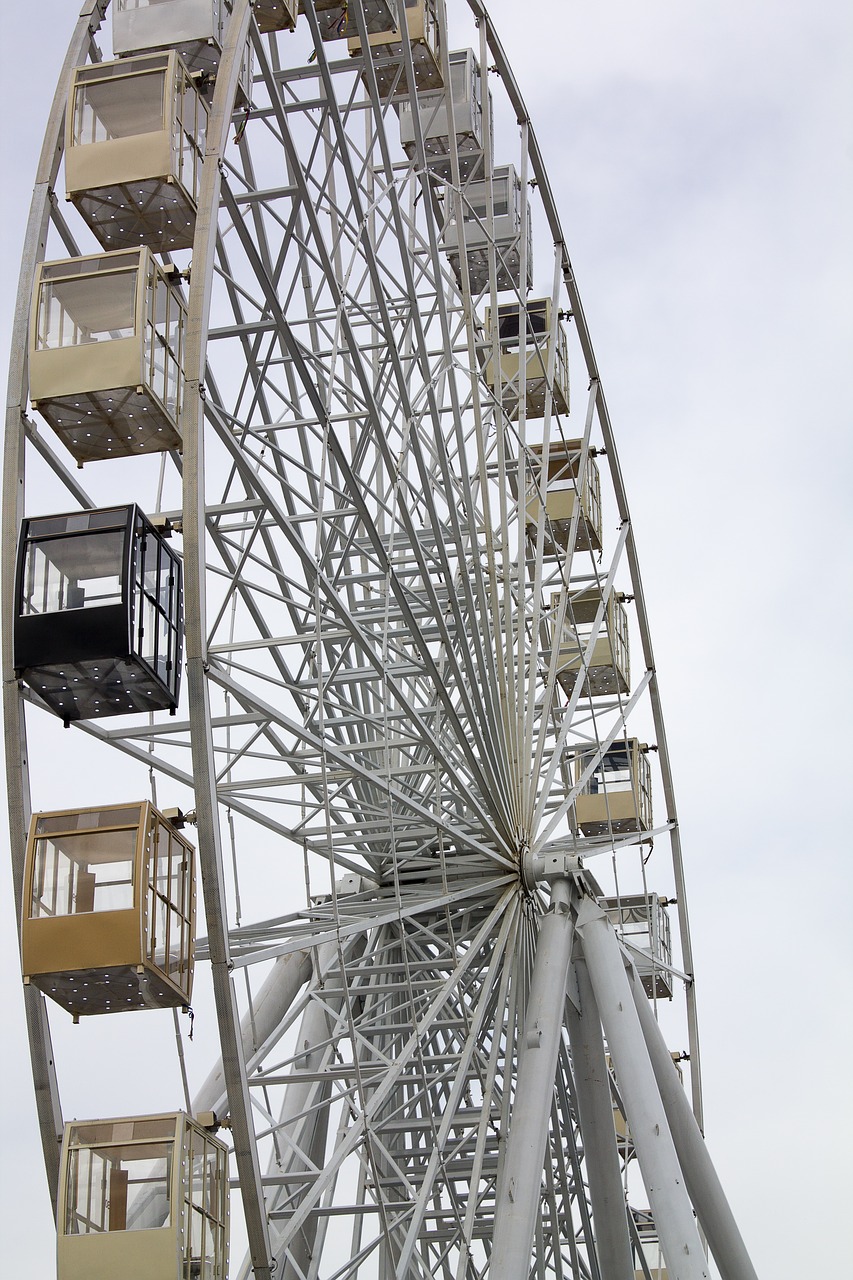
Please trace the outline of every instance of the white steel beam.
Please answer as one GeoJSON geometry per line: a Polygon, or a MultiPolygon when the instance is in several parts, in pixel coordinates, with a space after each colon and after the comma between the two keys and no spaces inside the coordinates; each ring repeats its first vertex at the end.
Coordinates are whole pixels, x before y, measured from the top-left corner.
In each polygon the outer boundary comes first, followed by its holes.
{"type": "Polygon", "coordinates": [[[507,1150],[496,1198],[495,1225],[489,1280],[518,1280],[529,1273],[534,1233],[541,1195],[542,1178],[554,1090],[558,1054],[562,1038],[564,1000],[572,946],[571,881],[563,878],[552,883],[550,910],[543,916],[540,928],[523,1035],[507,1150]]]}
{"type": "Polygon", "coordinates": [[[580,1006],[577,1010],[570,999],[566,1002],[568,1028],[572,1054],[572,1065],[592,1212],[596,1249],[602,1280],[635,1280],[628,1225],[626,1200],[621,1178],[621,1165],[614,1137],[613,1106],[599,1012],[586,963],[577,959],[573,965],[580,1006]]]}
{"type": "Polygon", "coordinates": [[[613,1060],[631,1134],[669,1274],[669,1280],[709,1280],[710,1274],[666,1115],[645,1042],[618,940],[605,912],[590,898],[584,898],[578,911],[576,922],[608,1045],[613,1060]]]}
{"type": "Polygon", "coordinates": [[[228,136],[231,112],[251,15],[248,0],[235,0],[224,46],[207,139],[194,252],[198,267],[191,294],[185,349],[187,374],[182,426],[184,437],[184,523],[187,687],[192,733],[192,761],[198,819],[198,849],[210,948],[211,971],[233,1140],[255,1280],[272,1280],[270,1241],[236,999],[232,978],[216,790],[216,772],[207,677],[205,583],[204,451],[202,405],[205,342],[220,184],[220,162],[228,136]]]}
{"type": "Polygon", "coordinates": [[[662,1034],[636,973],[632,969],[630,985],[655,1076],[689,1192],[712,1253],[724,1280],[757,1280],[756,1273],[712,1162],[700,1130],[662,1034]]]}

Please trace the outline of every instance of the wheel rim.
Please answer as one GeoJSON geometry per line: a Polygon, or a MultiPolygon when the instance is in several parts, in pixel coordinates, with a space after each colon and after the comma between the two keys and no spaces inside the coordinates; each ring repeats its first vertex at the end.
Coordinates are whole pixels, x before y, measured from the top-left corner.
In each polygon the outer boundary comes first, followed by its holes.
{"type": "MultiPolygon", "coordinates": [[[[562,237],[549,275],[554,309],[568,309],[592,385],[583,429],[565,422],[546,394],[544,423],[504,416],[479,375],[489,355],[481,314],[506,296],[455,282],[440,244],[438,186],[417,176],[426,156],[420,144],[407,167],[373,77],[329,59],[311,13],[317,60],[298,72],[281,70],[291,36],[256,38],[254,109],[239,144],[228,135],[249,5],[236,2],[211,119],[209,180],[193,257],[182,508],[187,610],[188,707],[176,724],[124,733],[92,721],[83,732],[184,787],[193,783],[212,970],[234,1141],[255,1274],[274,1256],[287,1275],[427,1273],[479,1275],[487,1268],[490,1208],[542,898],[535,859],[594,851],[565,825],[582,778],[571,770],[575,747],[591,745],[596,760],[639,719],[656,730],[682,923],[682,969],[691,972],[675,814],[636,558],[607,413],[562,237]],[[567,581],[631,585],[647,673],[605,710],[585,694],[582,680],[563,698],[548,638],[550,598],[567,581]],[[584,467],[594,438],[610,455],[610,513],[622,522],[601,563],[589,548],[556,558],[545,519],[529,525],[523,511],[542,473],[533,446],[582,436],[584,467]],[[264,1047],[273,1060],[244,1052],[233,966],[262,983],[269,961],[314,951],[264,1047]],[[266,884],[284,855],[293,863],[312,904],[302,912],[269,911],[266,884]],[[231,819],[236,820],[242,915],[224,871],[231,819]],[[286,1075],[310,1114],[276,1120],[286,1075]],[[297,1014],[323,1067],[299,1069],[297,1014]],[[327,1227],[336,1217],[348,1220],[349,1260],[327,1227]],[[201,249],[208,216],[210,256],[201,249]]],[[[558,1273],[560,1251],[578,1275],[596,1267],[575,1131],[570,1062],[563,1046],[537,1241],[543,1274],[558,1273]]],[[[28,813],[20,696],[7,679],[5,706],[14,849],[21,849],[28,813]]],[[[46,1150],[60,1128],[43,1003],[32,993],[29,1015],[46,1150]]],[[[534,136],[523,123],[515,157],[525,207],[531,179],[538,183],[535,223],[553,231],[554,212],[534,136]]],[[[23,430],[8,423],[4,524],[8,569],[20,518],[23,430]]],[[[39,447],[76,501],[90,501],[43,432],[39,447]]],[[[478,4],[480,65],[503,54],[478,4]]],[[[46,226],[53,172],[32,221],[46,226]]],[[[68,66],[81,59],[87,37],[81,20],[68,66]]],[[[496,280],[500,261],[489,251],[489,279],[496,280]]]]}

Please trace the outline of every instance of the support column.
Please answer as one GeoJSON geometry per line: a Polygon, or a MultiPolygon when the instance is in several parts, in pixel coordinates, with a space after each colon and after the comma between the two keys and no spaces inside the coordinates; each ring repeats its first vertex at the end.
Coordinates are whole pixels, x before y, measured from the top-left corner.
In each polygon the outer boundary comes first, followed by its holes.
{"type": "Polygon", "coordinates": [[[491,1280],[516,1280],[529,1274],[534,1231],[541,1195],[542,1178],[555,1083],[555,1077],[563,1023],[566,985],[572,945],[571,882],[562,878],[551,885],[551,906],[541,923],[532,978],[507,1149],[496,1200],[494,1236],[489,1273],[491,1280]]]}
{"type": "Polygon", "coordinates": [[[573,1071],[592,1212],[596,1249],[602,1280],[634,1280],[634,1267],[628,1227],[625,1195],[621,1177],[621,1166],[614,1138],[613,1107],[600,1017],[586,963],[578,959],[573,965],[580,1002],[580,1011],[567,1001],[567,1022],[571,1047],[573,1071]]]}
{"type": "Polygon", "coordinates": [[[632,1137],[666,1263],[670,1280],[709,1280],[710,1274],[646,1045],[617,937],[603,910],[591,898],[583,898],[576,922],[606,1037],[615,1067],[632,1137]]]}
{"type": "Polygon", "coordinates": [[[703,1137],[659,1027],[640,983],[632,971],[630,983],[641,1027],[688,1190],[712,1253],[724,1280],[757,1280],[756,1273],[713,1165],[703,1137]]]}

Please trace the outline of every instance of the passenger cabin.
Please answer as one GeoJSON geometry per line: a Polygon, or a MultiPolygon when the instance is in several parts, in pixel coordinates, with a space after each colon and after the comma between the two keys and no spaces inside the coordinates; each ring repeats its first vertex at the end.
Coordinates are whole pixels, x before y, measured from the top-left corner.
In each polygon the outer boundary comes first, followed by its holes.
{"type": "Polygon", "coordinates": [[[636,895],[623,895],[618,898],[605,898],[602,902],[609,918],[621,940],[628,946],[630,956],[645,991],[649,997],[671,999],[673,992],[671,967],[672,953],[669,918],[666,910],[667,901],[654,893],[636,895]]]}
{"type": "Polygon", "coordinates": [[[228,1148],[213,1135],[214,1118],[210,1112],[196,1120],[182,1113],[116,1119],[76,1121],[66,1124],[61,1151],[57,1254],[57,1280],[214,1280],[227,1280],[229,1229],[228,1148]]]}
{"type": "MultiPolygon", "coordinates": [[[[348,38],[352,36],[357,38],[358,31],[357,23],[346,0],[314,0],[321,37],[324,42],[348,38]]],[[[395,29],[396,17],[389,0],[361,0],[361,8],[368,34],[389,32],[395,29]]],[[[299,13],[306,13],[306,0],[299,0],[299,13]]]]}
{"type": "Polygon", "coordinates": [[[573,522],[577,510],[573,550],[601,551],[603,538],[600,474],[591,450],[584,457],[582,440],[556,441],[549,442],[547,454],[547,476],[542,479],[542,461],[545,451],[542,443],[529,446],[534,458],[529,471],[536,491],[528,498],[525,510],[528,532],[534,537],[541,511],[540,491],[545,489],[545,548],[568,550],[573,522]]]}
{"type": "MultiPolygon", "coordinates": [[[[232,0],[112,0],[113,53],[122,58],[153,51],[174,50],[180,55],[190,72],[216,76],[232,11],[232,0]]],[[[261,30],[285,29],[295,23],[293,0],[255,0],[253,12],[261,30]]],[[[252,77],[252,45],[247,41],[238,90],[238,101],[247,101],[252,77]]]]}
{"type": "Polygon", "coordinates": [[[31,820],[25,869],[22,955],[24,982],[30,982],[76,1017],[132,1010],[189,1006],[192,991],[195,921],[194,849],[173,824],[147,801],[133,804],[35,814],[31,820]]]}
{"type": "Polygon", "coordinates": [[[148,246],[161,253],[191,248],[194,237],[209,105],[178,53],[149,54],[107,63],[91,63],[77,68],[73,74],[66,120],[65,170],[67,198],[73,203],[104,249],[110,250],[148,246]]]}
{"type": "MultiPolygon", "coordinates": [[[[585,695],[594,697],[611,696],[628,693],[630,688],[629,644],[627,615],[617,593],[611,589],[604,604],[603,614],[588,657],[583,689],[585,695]]],[[[598,587],[590,587],[572,594],[566,607],[559,643],[557,678],[567,694],[571,695],[592,635],[594,624],[602,604],[602,594],[598,587]]],[[[552,614],[556,628],[560,599],[559,593],[552,598],[552,614]]]]}
{"type": "Polygon", "coordinates": [[[529,207],[522,215],[521,184],[513,165],[495,167],[492,177],[469,182],[458,197],[449,199],[448,218],[444,229],[442,246],[461,286],[462,282],[462,251],[463,239],[471,293],[477,295],[491,287],[490,257],[494,253],[496,288],[498,292],[512,290],[523,291],[532,288],[532,226],[529,207]],[[526,241],[526,273],[522,284],[522,243],[526,241]],[[458,211],[461,207],[461,227],[458,211]]]}
{"type": "MultiPolygon", "coordinates": [[[[401,12],[405,12],[408,42],[411,52],[414,84],[409,85],[403,42],[400,29],[396,26],[367,35],[380,98],[384,101],[394,100],[409,95],[443,88],[440,39],[436,0],[397,0],[401,12]]],[[[360,36],[349,34],[348,47],[351,57],[361,56],[363,51],[360,36]]]]}
{"type": "MultiPolygon", "coordinates": [[[[537,418],[545,415],[549,382],[548,373],[553,357],[552,412],[562,414],[569,413],[569,385],[566,334],[559,322],[554,326],[551,299],[540,299],[521,303],[517,301],[500,305],[497,310],[497,336],[500,355],[501,400],[512,419],[519,417],[519,406],[523,394],[526,417],[537,418]],[[521,349],[523,332],[525,349],[523,357],[521,349]],[[524,386],[522,390],[522,367],[524,371],[524,386]]],[[[488,347],[484,379],[494,395],[498,396],[498,382],[492,346],[488,347]]],[[[490,308],[486,308],[486,343],[491,344],[495,336],[490,308]]]]}
{"type": "Polygon", "coordinates": [[[40,700],[64,721],[177,708],[179,695],[183,637],[181,561],[165,540],[135,505],[23,520],[19,542],[15,591],[14,660],[16,675],[31,687],[40,700]]]}
{"type": "MultiPolygon", "coordinates": [[[[611,744],[595,766],[576,800],[575,811],[578,827],[585,836],[647,832],[652,828],[651,777],[645,746],[633,738],[611,744]]],[[[598,753],[592,747],[575,756],[575,777],[578,782],[598,753]]]]}
{"type": "MultiPolygon", "coordinates": [[[[415,112],[419,119],[429,170],[444,182],[452,182],[454,178],[450,154],[457,153],[460,181],[484,177],[484,118],[480,69],[472,49],[454,51],[449,54],[450,89],[437,93],[419,95],[416,108],[408,101],[400,102],[399,113],[401,144],[408,157],[413,160],[416,152],[415,133],[415,112]]],[[[491,111],[488,111],[489,125],[491,129],[491,111]]]]}
{"type": "Polygon", "coordinates": [[[162,268],[147,247],[44,263],[37,270],[30,331],[30,395],[33,408],[43,416],[78,463],[181,448],[178,422],[183,393],[183,346],[187,310],[177,272],[162,268]]]}

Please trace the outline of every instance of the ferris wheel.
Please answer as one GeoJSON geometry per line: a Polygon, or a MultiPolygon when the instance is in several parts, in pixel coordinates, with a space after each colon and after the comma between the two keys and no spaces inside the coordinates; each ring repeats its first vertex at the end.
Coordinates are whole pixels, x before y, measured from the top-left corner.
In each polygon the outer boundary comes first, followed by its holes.
{"type": "Polygon", "coordinates": [[[60,1280],[106,1274],[164,1243],[156,1275],[224,1280],[227,1268],[226,1160],[246,1255],[230,1274],[292,1280],[549,1277],[694,1280],[711,1274],[699,1226],[725,1280],[755,1277],[702,1143],[698,1032],[680,837],[637,553],[607,406],[543,158],[502,44],[481,0],[254,0],[97,0],[79,17],[53,103],[30,216],[12,354],[3,497],[4,716],[11,834],[32,1060],[47,1174],[58,1218],[60,1280]],[[197,971],[204,979],[219,1042],[206,1079],[189,1080],[178,1040],[186,1103],[164,1087],[163,1114],[64,1123],[50,1031],[57,1018],[114,1023],[117,1066],[126,1018],[146,1018],[172,1044],[197,971]],[[115,760],[128,794],[105,793],[97,768],[81,805],[60,810],[25,748],[32,716],[62,751],[115,760]]]}

